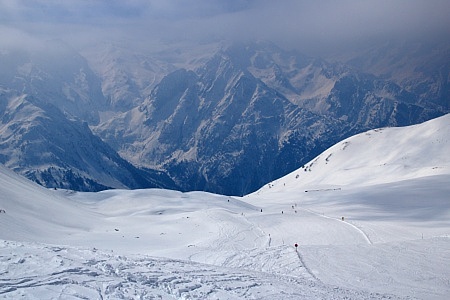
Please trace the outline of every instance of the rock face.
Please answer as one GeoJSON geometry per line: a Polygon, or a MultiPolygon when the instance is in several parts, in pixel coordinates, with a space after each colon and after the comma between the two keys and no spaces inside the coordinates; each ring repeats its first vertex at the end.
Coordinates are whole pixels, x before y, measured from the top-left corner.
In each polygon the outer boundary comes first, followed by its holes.
{"type": "Polygon", "coordinates": [[[373,127],[406,125],[420,122],[439,115],[440,111],[418,105],[415,95],[390,82],[337,65],[285,52],[270,44],[232,46],[215,54],[209,61],[192,71],[181,69],[166,75],[141,105],[98,127],[96,132],[117,149],[121,155],[136,164],[166,170],[181,188],[187,190],[197,189],[227,194],[240,195],[253,191],[265,183],[295,169],[334,143],[348,136],[373,127]]]}
{"type": "Polygon", "coordinates": [[[0,94],[1,103],[0,110],[1,119],[0,128],[1,137],[0,146],[0,162],[15,171],[45,186],[87,191],[96,191],[111,188],[136,188],[170,186],[171,181],[162,174],[151,174],[137,169],[123,159],[109,146],[98,137],[93,135],[86,122],[69,119],[51,104],[41,102],[33,97],[24,95],[15,96],[3,90],[0,94]]]}
{"type": "MultiPolygon", "coordinates": [[[[180,50],[164,53],[142,54],[115,47],[97,51],[94,47],[82,55],[58,42],[52,42],[35,51],[0,51],[2,66],[0,73],[1,104],[0,159],[7,166],[46,186],[70,188],[80,190],[97,190],[111,187],[118,188],[161,187],[184,190],[201,190],[232,195],[244,195],[299,167],[338,141],[356,133],[378,127],[411,125],[448,113],[448,82],[443,79],[443,74],[449,74],[448,62],[436,69],[436,74],[428,70],[407,76],[402,65],[394,64],[392,73],[387,74],[385,61],[373,59],[371,64],[364,63],[357,57],[343,59],[347,64],[322,60],[283,50],[272,44],[263,42],[229,45],[225,47],[203,46],[211,51],[194,57],[180,50]]],[[[437,66],[439,59],[426,57],[437,66]]],[[[365,57],[379,57],[368,52],[365,57]]]]}

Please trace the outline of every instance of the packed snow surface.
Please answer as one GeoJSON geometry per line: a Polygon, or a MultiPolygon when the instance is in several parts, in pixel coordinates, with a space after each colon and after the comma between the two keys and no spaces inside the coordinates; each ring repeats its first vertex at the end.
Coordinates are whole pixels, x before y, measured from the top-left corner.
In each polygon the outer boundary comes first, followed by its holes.
{"type": "Polygon", "coordinates": [[[255,193],[239,198],[196,192],[184,193],[166,190],[112,190],[95,193],[79,193],[61,190],[47,190],[0,166],[0,298],[13,299],[279,299],[447,299],[450,294],[450,183],[450,114],[423,124],[402,128],[388,128],[370,131],[350,138],[335,145],[298,170],[265,186],[255,193]]]}

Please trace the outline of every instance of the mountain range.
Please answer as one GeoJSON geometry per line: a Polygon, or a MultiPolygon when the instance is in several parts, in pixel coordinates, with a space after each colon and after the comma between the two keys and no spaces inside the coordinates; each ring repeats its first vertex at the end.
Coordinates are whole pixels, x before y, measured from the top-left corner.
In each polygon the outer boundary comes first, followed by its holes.
{"type": "Polygon", "coordinates": [[[265,184],[298,168],[335,143],[349,136],[373,128],[416,124],[449,112],[448,47],[413,53],[413,58],[391,64],[386,63],[407,50],[395,45],[333,60],[306,56],[293,51],[287,51],[269,42],[238,43],[234,44],[213,43],[190,47],[179,45],[148,53],[117,45],[103,44],[77,51],[58,41],[44,42],[41,48],[19,51],[1,50],[0,60],[4,67],[0,72],[2,95],[1,163],[48,187],[60,187],[89,191],[113,188],[162,187],[181,190],[201,190],[230,195],[243,195],[254,191],[265,184]]]}
{"type": "Polygon", "coordinates": [[[108,145],[92,133],[87,123],[76,119],[70,119],[52,104],[43,102],[31,96],[25,95],[16,95],[12,92],[3,90],[0,94],[1,103],[0,110],[2,117],[0,128],[2,139],[0,143],[0,156],[5,165],[44,186],[86,190],[100,190],[108,188],[128,188],[170,186],[174,186],[171,180],[162,173],[139,170],[123,159],[108,145]]]}

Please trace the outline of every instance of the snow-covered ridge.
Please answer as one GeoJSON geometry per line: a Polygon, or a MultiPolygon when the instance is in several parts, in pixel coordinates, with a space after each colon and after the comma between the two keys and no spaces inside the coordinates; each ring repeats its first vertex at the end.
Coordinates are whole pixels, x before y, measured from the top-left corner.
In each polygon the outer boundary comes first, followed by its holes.
{"type": "Polygon", "coordinates": [[[450,170],[445,151],[448,147],[450,119],[448,115],[420,125],[371,131],[348,139],[327,150],[311,163],[253,194],[243,197],[231,197],[199,192],[184,193],[159,189],[137,190],[111,190],[94,193],[85,193],[45,189],[0,166],[0,298],[50,298],[128,299],[132,298],[189,299],[406,299],[445,299],[450,292],[448,261],[450,256],[450,170]],[[389,176],[383,176],[387,169],[391,171],[389,176]],[[393,168],[400,163],[403,167],[393,168]]]}
{"type": "Polygon", "coordinates": [[[419,178],[423,177],[450,173],[450,157],[448,151],[450,147],[450,114],[441,117],[421,124],[405,127],[381,128],[362,133],[344,140],[331,147],[301,168],[267,185],[256,193],[260,193],[269,189],[274,192],[288,188],[294,189],[298,188],[299,191],[343,187],[349,185],[355,186],[380,184],[419,178]]]}

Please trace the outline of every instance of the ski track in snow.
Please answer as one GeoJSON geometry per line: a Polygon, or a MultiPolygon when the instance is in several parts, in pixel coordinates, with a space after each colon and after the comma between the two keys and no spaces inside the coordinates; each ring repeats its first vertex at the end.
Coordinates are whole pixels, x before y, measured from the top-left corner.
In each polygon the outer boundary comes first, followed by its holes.
{"type": "Polygon", "coordinates": [[[308,273],[309,275],[310,273],[311,277],[315,279],[315,280],[320,282],[320,279],[310,270],[306,264],[304,259],[299,250],[296,250],[297,255],[302,265],[308,273]]]}
{"type": "Polygon", "coordinates": [[[323,218],[334,220],[341,223],[346,224],[350,226],[360,233],[368,244],[372,245],[373,244],[371,240],[367,234],[360,228],[353,224],[347,221],[341,219],[328,216],[313,211],[309,209],[303,208],[301,208],[299,209],[313,214],[323,218]]]}

